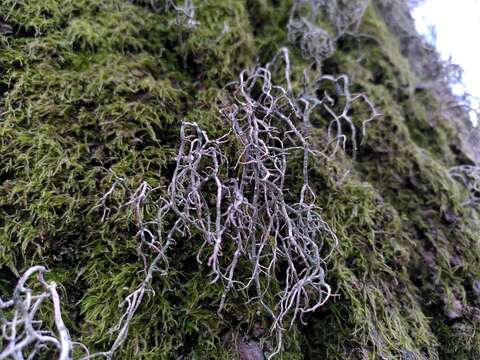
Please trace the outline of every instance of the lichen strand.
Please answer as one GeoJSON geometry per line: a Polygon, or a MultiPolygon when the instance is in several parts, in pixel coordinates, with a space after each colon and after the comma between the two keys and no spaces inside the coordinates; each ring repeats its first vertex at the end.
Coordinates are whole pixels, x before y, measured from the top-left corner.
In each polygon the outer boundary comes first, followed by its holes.
{"type": "MultiPolygon", "coordinates": [[[[480,246],[478,209],[463,206],[470,194],[447,170],[471,162],[461,149],[454,127],[441,114],[442,103],[427,89],[416,89],[417,78],[400,50],[400,40],[390,32],[374,0],[364,12],[362,21],[336,39],[335,53],[315,64],[290,41],[287,28],[293,1],[253,0],[195,0],[195,24],[183,23],[173,7],[163,1],[85,0],[4,0],[0,4],[0,240],[0,296],[9,298],[20,274],[37,263],[53,270],[45,275],[47,281],[57,281],[65,323],[73,340],[79,340],[93,351],[106,351],[116,336],[109,331],[120,320],[119,303],[138,286],[143,265],[136,252],[136,220],[133,211],[112,211],[103,223],[99,199],[120,176],[126,184],[113,193],[107,205],[113,209],[128,201],[127,188],[134,189],[143,181],[166,190],[173,171],[181,121],[195,122],[214,138],[229,131],[218,110],[224,86],[237,78],[242,70],[270,60],[281,46],[290,46],[293,88],[301,89],[303,69],[334,75],[348,74],[353,91],[365,93],[384,116],[370,125],[353,162],[350,153],[337,152],[332,160],[319,160],[309,177],[323,217],[337,236],[340,244],[327,263],[327,279],[335,294],[322,308],[304,318],[308,325],[297,323],[284,334],[283,359],[476,359],[480,357],[480,246]]],[[[228,299],[221,318],[217,313],[223,289],[195,259],[199,249],[198,233],[189,241],[177,241],[170,254],[168,274],[157,275],[131,323],[128,338],[116,354],[117,359],[170,359],[172,355],[200,359],[228,359],[239,355],[246,344],[272,350],[271,321],[259,304],[245,302],[252,294],[239,291],[228,299]]],[[[311,143],[323,150],[329,142],[321,116],[312,115],[311,143]]],[[[314,25],[336,37],[336,25],[328,17],[318,17],[314,25]]],[[[142,208],[147,219],[156,209],[148,203],[142,208]]],[[[52,314],[46,312],[47,324],[53,324],[52,314]]],[[[52,353],[44,352],[42,358],[52,358],[52,353]]],[[[237,269],[249,269],[241,262],[237,269]]]]}

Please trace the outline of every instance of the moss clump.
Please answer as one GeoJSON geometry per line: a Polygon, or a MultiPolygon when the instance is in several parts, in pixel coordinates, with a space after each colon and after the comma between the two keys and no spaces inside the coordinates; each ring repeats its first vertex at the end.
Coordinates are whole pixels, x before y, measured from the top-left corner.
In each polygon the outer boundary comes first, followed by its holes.
{"type": "MultiPolygon", "coordinates": [[[[175,22],[175,10],[155,1],[93,0],[6,0],[0,3],[0,254],[0,296],[9,294],[18,274],[37,262],[53,270],[49,276],[61,284],[65,319],[74,337],[94,350],[105,350],[113,340],[109,330],[118,320],[120,302],[137,284],[142,266],[136,254],[135,219],[131,211],[115,212],[103,223],[98,198],[111,187],[115,174],[124,178],[131,189],[144,180],[155,186],[167,187],[171,175],[180,121],[197,121],[212,137],[225,132],[227,126],[218,115],[218,100],[224,86],[253,64],[270,60],[280,46],[288,45],[287,25],[292,1],[254,0],[244,2],[212,0],[195,2],[197,26],[191,29],[175,22]]],[[[295,324],[285,335],[286,348],[280,358],[371,359],[475,359],[480,356],[479,317],[480,246],[478,211],[464,208],[465,190],[448,175],[447,169],[468,157],[461,152],[454,126],[438,115],[439,101],[429,90],[414,91],[416,78],[400,49],[399,39],[389,29],[373,1],[367,9],[357,34],[346,34],[337,41],[337,52],[323,63],[322,72],[335,75],[348,74],[355,89],[368,95],[384,117],[371,123],[355,163],[343,152],[330,162],[319,161],[312,177],[323,215],[341,241],[338,249],[329,257],[327,277],[338,295],[308,319],[308,325],[295,324]]],[[[176,245],[169,274],[154,277],[154,292],[146,298],[133,322],[128,339],[116,356],[120,359],[167,359],[176,356],[205,359],[233,358],[238,335],[268,345],[269,335],[257,330],[268,328],[269,319],[241,292],[227,304],[224,318],[217,315],[222,288],[209,282],[208,268],[197,264],[195,257],[199,244],[193,240],[176,245]]],[[[298,89],[304,68],[315,69],[291,47],[294,84],[298,89]]],[[[323,127],[314,129],[312,142],[323,148],[328,145],[323,127]]],[[[118,190],[111,201],[112,207],[126,201],[128,194],[118,190]]],[[[329,23],[318,23],[329,30],[329,23]]]]}

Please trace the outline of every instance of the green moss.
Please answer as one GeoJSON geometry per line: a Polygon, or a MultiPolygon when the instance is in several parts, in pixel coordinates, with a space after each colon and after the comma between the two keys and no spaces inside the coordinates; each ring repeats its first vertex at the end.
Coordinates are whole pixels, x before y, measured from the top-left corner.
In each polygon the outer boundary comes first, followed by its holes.
{"type": "MultiPolygon", "coordinates": [[[[64,286],[61,292],[67,324],[74,338],[97,350],[104,350],[113,341],[109,330],[121,316],[118,307],[123,297],[137,286],[142,265],[136,254],[135,219],[129,211],[116,211],[102,224],[98,198],[113,185],[115,174],[126,178],[127,187],[134,188],[144,179],[153,185],[167,186],[177,142],[178,124],[184,119],[197,122],[213,136],[224,133],[226,125],[219,116],[218,103],[224,86],[257,61],[267,62],[280,47],[288,45],[286,26],[292,1],[197,1],[196,29],[175,24],[175,12],[158,2],[113,0],[99,1],[5,0],[0,5],[1,21],[12,27],[12,34],[0,34],[0,267],[0,294],[8,294],[17,274],[36,262],[53,269],[49,276],[64,286]]],[[[391,33],[373,4],[365,14],[359,35],[339,38],[337,53],[324,63],[323,73],[348,74],[356,91],[362,91],[373,100],[383,117],[371,123],[355,163],[344,152],[328,163],[319,161],[312,175],[322,213],[339,237],[339,247],[328,260],[328,278],[337,295],[324,307],[285,333],[284,359],[319,358],[332,359],[383,358],[396,359],[477,359],[480,340],[477,334],[479,300],[474,284],[480,277],[479,214],[463,208],[464,190],[448,176],[447,169],[458,161],[458,140],[451,124],[437,116],[439,105],[430,91],[413,92],[415,78],[399,48],[399,40],[391,33]]],[[[267,328],[270,320],[240,292],[227,304],[223,319],[217,315],[221,286],[212,283],[208,269],[194,260],[200,242],[193,236],[174,247],[168,275],[155,277],[154,292],[147,296],[133,322],[128,339],[116,358],[167,359],[175,355],[203,359],[233,358],[235,336],[250,334],[256,322],[267,328]]],[[[292,80],[299,87],[303,69],[311,65],[292,47],[292,80]]],[[[114,210],[130,196],[124,188],[115,192],[109,204],[114,210]]],[[[323,127],[312,131],[312,142],[321,149],[327,146],[323,127]]],[[[259,339],[268,344],[270,336],[259,339]]]]}
{"type": "Polygon", "coordinates": [[[412,245],[402,230],[402,219],[394,208],[390,205],[368,184],[352,179],[341,187],[328,194],[324,208],[330,222],[336,229],[341,244],[335,255],[330,273],[334,280],[337,296],[325,310],[309,322],[308,335],[311,346],[309,358],[354,359],[362,356],[373,357],[400,358],[402,353],[407,352],[420,356],[426,350],[433,356],[436,352],[435,347],[436,341],[429,326],[429,321],[422,311],[421,305],[415,295],[415,287],[409,278],[407,264],[411,257],[409,249],[412,245]]]}
{"type": "Polygon", "coordinates": [[[20,36],[37,36],[45,33],[51,30],[60,28],[68,20],[74,9],[73,1],[67,0],[55,1],[57,0],[42,0],[36,1],[20,0],[4,0],[1,6],[2,14],[11,26],[15,27],[20,36]]]}

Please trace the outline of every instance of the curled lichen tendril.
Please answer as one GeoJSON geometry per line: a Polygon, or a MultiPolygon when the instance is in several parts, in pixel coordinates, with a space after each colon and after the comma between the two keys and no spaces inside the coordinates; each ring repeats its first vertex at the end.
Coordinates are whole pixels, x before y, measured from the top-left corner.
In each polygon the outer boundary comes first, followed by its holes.
{"type": "Polygon", "coordinates": [[[57,360],[68,360],[72,358],[72,350],[74,345],[82,345],[71,341],[69,332],[63,321],[59,296],[56,283],[44,280],[45,266],[33,266],[24,272],[17,282],[11,299],[4,301],[0,299],[0,309],[2,313],[1,326],[1,342],[4,346],[0,353],[0,359],[9,359],[22,360],[27,356],[31,360],[42,350],[51,347],[56,348],[58,352],[57,360]],[[55,331],[48,329],[39,317],[41,310],[50,302],[53,315],[53,320],[55,327],[55,331]],[[35,286],[31,286],[28,282],[36,282],[35,286]]]}
{"type": "Polygon", "coordinates": [[[480,207],[480,167],[472,165],[461,165],[449,169],[449,173],[451,177],[460,182],[468,191],[468,197],[462,205],[467,206],[478,208],[480,207]]]}

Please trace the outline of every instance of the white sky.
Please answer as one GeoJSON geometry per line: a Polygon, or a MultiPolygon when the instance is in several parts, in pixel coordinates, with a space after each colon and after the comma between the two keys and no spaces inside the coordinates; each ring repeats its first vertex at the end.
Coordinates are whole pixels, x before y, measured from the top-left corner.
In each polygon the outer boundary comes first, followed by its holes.
{"type": "MultiPolygon", "coordinates": [[[[436,46],[441,54],[443,59],[447,59],[451,56],[453,62],[459,65],[464,69],[463,80],[466,92],[476,97],[480,97],[480,0],[426,0],[423,4],[414,9],[413,16],[415,18],[417,30],[428,37],[431,32],[432,25],[435,27],[436,37],[436,46]]],[[[455,86],[454,91],[459,94],[464,93],[462,86],[455,86]]],[[[472,114],[472,122],[477,123],[477,118],[472,114]]]]}

